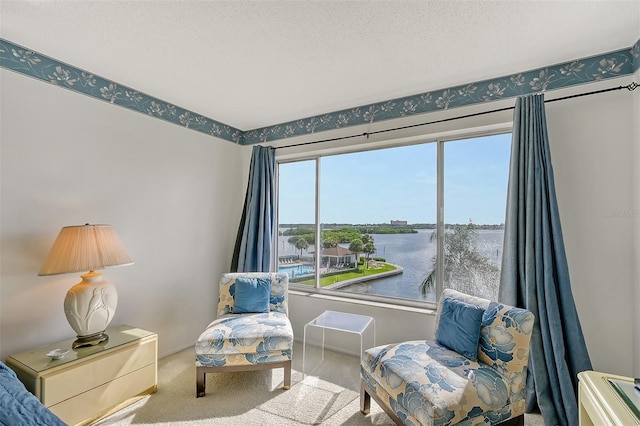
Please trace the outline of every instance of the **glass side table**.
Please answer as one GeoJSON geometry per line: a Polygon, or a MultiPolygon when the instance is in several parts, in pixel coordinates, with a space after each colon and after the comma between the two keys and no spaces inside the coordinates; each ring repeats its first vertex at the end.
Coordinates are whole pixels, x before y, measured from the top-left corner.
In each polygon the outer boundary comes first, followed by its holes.
{"type": "Polygon", "coordinates": [[[308,327],[322,329],[322,337],[321,344],[322,354],[320,364],[324,359],[325,335],[325,330],[332,330],[349,333],[358,334],[360,339],[360,361],[364,352],[364,338],[365,334],[370,335],[371,347],[375,346],[375,319],[369,316],[327,310],[304,326],[302,372],[304,378],[305,372],[307,337],[308,327]]]}

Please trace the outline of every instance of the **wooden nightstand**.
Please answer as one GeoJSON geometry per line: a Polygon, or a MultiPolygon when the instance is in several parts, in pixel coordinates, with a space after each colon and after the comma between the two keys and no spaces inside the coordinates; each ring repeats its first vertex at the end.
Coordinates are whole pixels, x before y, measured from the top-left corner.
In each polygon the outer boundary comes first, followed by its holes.
{"type": "Polygon", "coordinates": [[[134,402],[142,396],[155,392],[157,388],[157,334],[137,328],[124,325],[107,329],[109,340],[93,347],[71,349],[74,338],[10,356],[6,362],[16,373],[27,389],[33,393],[41,402],[65,422],[71,425],[86,424],[134,402]],[[70,350],[63,359],[53,361],[45,354],[57,348],[70,350]]]}

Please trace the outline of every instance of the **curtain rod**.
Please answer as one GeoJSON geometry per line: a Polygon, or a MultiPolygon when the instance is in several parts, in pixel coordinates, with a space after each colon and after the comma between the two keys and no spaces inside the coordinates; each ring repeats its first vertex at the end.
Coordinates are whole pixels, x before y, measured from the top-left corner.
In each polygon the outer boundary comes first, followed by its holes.
{"type": "MultiPolygon", "coordinates": [[[[515,109],[515,106],[511,106],[502,108],[464,115],[410,125],[375,131],[339,137],[287,145],[274,148],[276,149],[280,149],[314,144],[341,140],[364,136],[368,138],[372,135],[422,126],[478,116],[487,114],[515,109]]],[[[569,99],[612,91],[626,89],[629,91],[633,91],[640,86],[637,82],[633,82],[628,85],[615,87],[582,93],[543,101],[546,103],[569,99]]]]}

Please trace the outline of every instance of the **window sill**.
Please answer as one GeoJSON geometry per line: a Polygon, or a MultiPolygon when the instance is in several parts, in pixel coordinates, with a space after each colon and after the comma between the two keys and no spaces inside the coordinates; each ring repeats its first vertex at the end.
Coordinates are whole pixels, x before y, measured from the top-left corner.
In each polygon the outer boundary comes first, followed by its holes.
{"type": "Polygon", "coordinates": [[[436,315],[436,308],[426,307],[411,306],[374,301],[326,294],[315,292],[311,292],[289,289],[289,293],[297,296],[313,298],[314,299],[335,301],[344,303],[368,306],[398,311],[409,312],[431,315],[436,315]]]}

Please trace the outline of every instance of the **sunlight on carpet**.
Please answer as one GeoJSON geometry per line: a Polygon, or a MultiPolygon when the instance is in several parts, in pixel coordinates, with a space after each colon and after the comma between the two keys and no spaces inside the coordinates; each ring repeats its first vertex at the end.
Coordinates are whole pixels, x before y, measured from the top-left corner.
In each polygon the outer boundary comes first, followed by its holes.
{"type": "MultiPolygon", "coordinates": [[[[309,425],[320,424],[328,418],[332,416],[347,404],[358,397],[356,393],[333,385],[335,390],[326,389],[331,386],[318,386],[308,385],[303,382],[294,384],[289,391],[282,393],[274,398],[258,407],[258,409],[272,414],[287,418],[299,424],[305,424],[309,425]],[[295,409],[295,407],[305,408],[303,410],[295,409]]],[[[326,383],[316,383],[319,385],[329,385],[326,383]]]]}
{"type": "MultiPolygon", "coordinates": [[[[294,355],[291,390],[282,390],[284,376],[282,369],[236,373],[208,374],[207,379],[206,395],[201,398],[195,398],[195,354],[193,349],[189,348],[159,361],[158,378],[158,391],[98,422],[96,426],[150,425],[271,425],[296,425],[337,424],[349,424],[349,418],[353,417],[358,420],[355,424],[392,424],[386,416],[386,423],[359,421],[367,419],[359,411],[359,375],[357,358],[328,351],[324,363],[303,379],[301,368],[294,355]]],[[[302,355],[297,344],[294,353],[302,355]]]]}
{"type": "MultiPolygon", "coordinates": [[[[158,367],[158,391],[96,423],[97,426],[154,425],[170,426],[229,425],[240,425],[244,426],[271,425],[293,426],[297,425],[352,426],[371,425],[390,426],[394,424],[376,403],[372,401],[370,414],[365,416],[359,411],[359,365],[357,357],[326,351],[324,362],[312,370],[312,374],[303,378],[301,365],[302,351],[301,344],[295,343],[294,352],[291,390],[282,390],[284,377],[282,369],[207,375],[206,396],[195,398],[195,350],[190,348],[160,360],[158,367]]],[[[525,420],[525,425],[544,425],[541,421],[529,416],[525,420]]]]}

